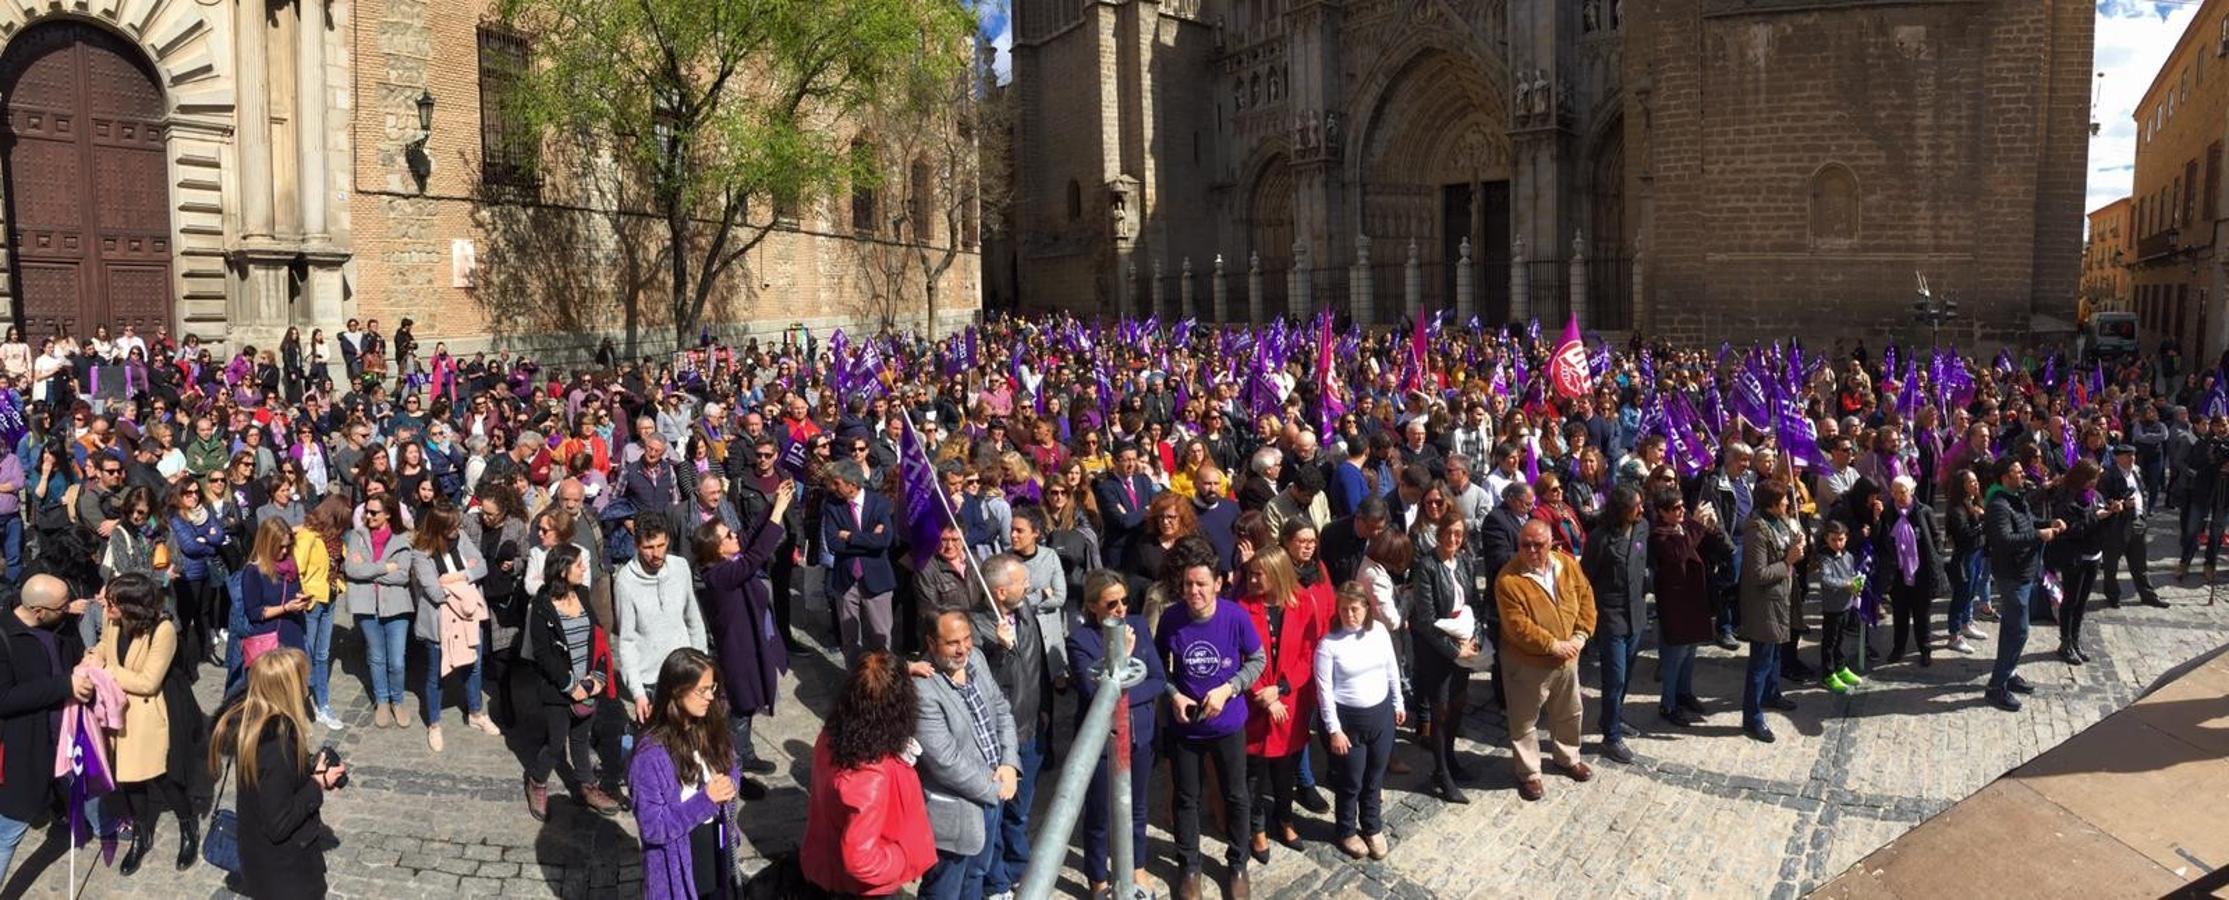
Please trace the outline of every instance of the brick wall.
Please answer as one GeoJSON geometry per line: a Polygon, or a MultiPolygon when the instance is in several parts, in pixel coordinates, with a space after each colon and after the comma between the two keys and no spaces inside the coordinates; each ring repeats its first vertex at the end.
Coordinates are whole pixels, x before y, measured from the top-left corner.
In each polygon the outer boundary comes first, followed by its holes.
{"type": "Polygon", "coordinates": [[[2179,338],[2188,358],[2212,360],[2224,349],[2221,254],[2214,232],[2225,210],[2218,178],[2209,180],[2208,170],[2229,129],[2229,56],[2222,55],[2221,24],[2229,15],[2229,0],[2208,0],[2153,80],[2137,109],[2137,144],[2129,220],[2132,293],[2145,344],[2166,335],[2179,338]],[[2209,205],[2205,192],[2210,182],[2217,194],[2209,205]],[[2172,250],[2167,231],[2175,231],[2172,250]]]}
{"type": "Polygon", "coordinates": [[[1944,336],[1964,342],[2010,339],[2027,333],[2038,313],[2072,322],[2081,246],[2081,173],[2087,146],[2086,97],[2092,25],[2085,5],[2069,0],[2015,0],[1881,5],[1825,2],[1760,13],[1704,0],[1629,2],[1627,84],[1647,84],[1647,96],[1628,99],[1628,122],[1649,122],[1631,159],[1645,168],[1654,211],[1646,246],[1645,326],[1677,337],[1846,336],[1905,339],[1926,336],[1909,321],[1916,270],[1958,297],[1969,321],[1944,336]],[[1847,229],[1820,228],[1819,175],[1829,165],[1845,168],[1857,186],[1848,208],[1847,229]]]}
{"type": "MultiPolygon", "coordinates": [[[[460,352],[495,346],[525,346],[551,351],[591,346],[605,334],[624,338],[631,308],[643,314],[632,323],[651,344],[668,340],[663,226],[642,216],[614,214],[609,183],[587,184],[551,163],[539,205],[489,204],[479,183],[480,132],[477,28],[493,9],[492,0],[356,0],[355,85],[349,212],[354,247],[348,316],[379,319],[388,330],[403,316],[415,318],[421,343],[445,340],[460,352]],[[421,195],[404,161],[404,146],[416,136],[415,100],[423,89],[437,98],[431,143],[432,176],[421,195]],[[473,241],[482,269],[478,288],[452,286],[451,249],[458,238],[473,241]]],[[[856,324],[874,314],[872,260],[889,247],[851,236],[848,197],[803,212],[795,229],[776,230],[721,287],[703,317],[715,329],[733,334],[774,332],[795,321],[821,328],[856,324]]],[[[970,319],[980,306],[978,254],[963,251],[942,278],[938,314],[945,323],[970,319]]],[[[902,209],[903,177],[883,187],[882,209],[902,209]]],[[[916,301],[898,314],[901,326],[920,321],[918,275],[909,291],[916,301]]]]}

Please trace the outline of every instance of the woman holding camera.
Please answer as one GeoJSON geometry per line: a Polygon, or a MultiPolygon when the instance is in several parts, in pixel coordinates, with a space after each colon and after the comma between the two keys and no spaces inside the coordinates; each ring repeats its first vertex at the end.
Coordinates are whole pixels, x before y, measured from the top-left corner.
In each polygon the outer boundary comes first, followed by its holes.
{"type": "Polygon", "coordinates": [[[587,558],[577,545],[562,544],[547,553],[542,590],[529,605],[520,636],[518,665],[513,667],[513,692],[520,726],[526,729],[525,790],[529,812],[537,822],[546,820],[548,801],[547,780],[554,766],[567,790],[584,806],[603,816],[615,815],[620,805],[583,773],[591,773],[590,738],[597,696],[614,697],[610,642],[579,586],[586,580],[587,558]]]}
{"type": "Polygon", "coordinates": [[[325,897],[327,892],[324,854],[337,843],[321,819],[323,794],[346,784],[346,768],[330,750],[312,751],[309,744],[309,660],[299,649],[288,647],[261,654],[249,667],[245,697],[221,717],[211,735],[211,772],[220,772],[227,759],[235,761],[239,860],[237,892],[257,900],[325,897]]]}

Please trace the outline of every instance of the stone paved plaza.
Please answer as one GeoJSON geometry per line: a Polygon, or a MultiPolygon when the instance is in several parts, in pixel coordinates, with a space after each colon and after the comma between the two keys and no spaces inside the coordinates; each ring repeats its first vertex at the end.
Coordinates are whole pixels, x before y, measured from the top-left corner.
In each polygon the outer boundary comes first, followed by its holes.
{"type": "MultiPolygon", "coordinates": [[[[1551,775],[1545,801],[1526,805],[1515,794],[1502,716],[1495,708],[1473,706],[1462,747],[1481,776],[1468,806],[1451,808],[1420,793],[1428,763],[1423,751],[1405,742],[1398,753],[1418,774],[1388,776],[1387,799],[1394,854],[1382,863],[1353,863],[1331,846],[1329,818],[1304,815],[1305,854],[1283,850],[1253,875],[1259,897],[1505,897],[1551,890],[1565,896],[1791,897],[1816,887],[1869,853],[2014,767],[2128,704],[2164,672],[2229,641],[2229,603],[2208,607],[2202,587],[2162,589],[2172,609],[2092,607],[2094,663],[2077,669],[2047,659],[2056,637],[2042,626],[2031,640],[2025,673],[2039,688],[2022,713],[2008,714],[1982,704],[1980,688],[1993,642],[1971,656],[1940,652],[1932,669],[1906,664],[1879,669],[1858,693],[1842,699],[1812,687],[1791,692],[1802,708],[1773,718],[1780,742],[1758,745],[1738,733],[1740,658],[1708,648],[1698,675],[1698,691],[1713,711],[1698,729],[1669,734],[1654,717],[1653,649],[1638,666],[1628,720],[1643,731],[1632,767],[1595,759],[1596,779],[1583,786],[1551,775]]],[[[334,897],[628,897],[638,895],[639,861],[629,818],[603,819],[554,796],[549,822],[536,824],[523,809],[518,764],[500,740],[471,730],[451,711],[447,753],[429,753],[420,730],[375,730],[362,700],[361,646],[350,632],[336,639],[347,665],[334,682],[334,706],[349,723],[334,742],[353,766],[353,785],[328,799],[324,815],[343,842],[330,858],[334,897]]],[[[803,831],[809,746],[840,670],[827,654],[806,654],[790,679],[780,714],[757,734],[760,752],[784,764],[767,799],[748,805],[744,819],[756,868],[794,849],[803,831]]],[[[103,867],[90,875],[82,897],[229,897],[210,867],[171,871],[176,832],[166,818],[145,870],[128,880],[103,867]]],[[[66,896],[61,843],[33,834],[19,851],[16,874],[0,895],[66,896]]],[[[1157,791],[1150,869],[1157,880],[1173,875],[1165,790],[1157,791]]],[[[2171,523],[2155,524],[2154,554],[2169,552],[2171,523]]],[[[1073,852],[1064,891],[1081,894],[1073,852]]],[[[1590,760],[1597,698],[1587,696],[1590,760]]]]}

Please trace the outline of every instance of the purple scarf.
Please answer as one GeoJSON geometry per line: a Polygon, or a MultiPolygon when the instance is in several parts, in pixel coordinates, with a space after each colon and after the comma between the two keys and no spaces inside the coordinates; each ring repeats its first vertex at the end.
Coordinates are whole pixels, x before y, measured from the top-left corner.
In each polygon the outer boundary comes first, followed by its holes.
{"type": "Polygon", "coordinates": [[[1899,509],[1897,521],[1891,530],[1891,536],[1896,548],[1899,569],[1903,583],[1909,585],[1916,584],[1919,561],[1916,534],[1911,518],[1912,509],[1907,506],[1899,509]]]}

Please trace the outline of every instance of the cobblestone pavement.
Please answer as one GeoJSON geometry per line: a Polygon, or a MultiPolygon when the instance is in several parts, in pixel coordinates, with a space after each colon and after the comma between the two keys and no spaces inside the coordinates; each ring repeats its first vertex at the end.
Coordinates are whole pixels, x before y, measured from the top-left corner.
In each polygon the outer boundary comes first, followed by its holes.
{"type": "MultiPolygon", "coordinates": [[[[1741,658],[1706,648],[1697,689],[1712,710],[1705,725],[1677,733],[1664,730],[1654,714],[1653,649],[1638,666],[1627,721],[1642,731],[1631,767],[1594,758],[1597,695],[1589,688],[1587,748],[1598,777],[1584,785],[1550,775],[1546,800],[1528,805],[1515,795],[1503,717],[1494,707],[1473,706],[1460,746],[1480,776],[1468,806],[1450,808],[1422,793],[1427,758],[1406,741],[1397,752],[1418,774],[1388,776],[1387,812],[1394,853],[1384,862],[1355,863],[1332,847],[1328,817],[1302,815],[1306,852],[1284,850],[1253,872],[1258,897],[1503,897],[1549,889],[1580,896],[1797,896],[2017,765],[2128,704],[2164,671],[2229,641],[2229,603],[2208,607],[2204,588],[2165,587],[2171,609],[2105,609],[2092,599],[2093,664],[2073,669],[2048,658],[2056,637],[2047,624],[2033,634],[2023,672],[2039,687],[2022,713],[2008,714],[1982,704],[1981,692],[1995,641],[1981,642],[1973,655],[1939,652],[1931,669],[1905,664],[1878,668],[1860,692],[1839,698],[1814,687],[1789,691],[1801,708],[1772,717],[1780,742],[1758,745],[1738,733],[1741,658]]],[[[470,730],[450,711],[446,753],[429,753],[421,729],[375,729],[363,700],[362,646],[345,630],[336,636],[345,671],[335,676],[333,704],[349,726],[332,739],[353,767],[353,785],[329,798],[324,815],[343,843],[329,858],[333,897],[630,897],[639,895],[640,869],[631,819],[603,819],[555,796],[548,822],[535,824],[523,809],[519,766],[501,740],[470,730]]],[[[748,805],[744,819],[754,871],[793,849],[803,832],[808,749],[840,670],[829,654],[807,653],[790,679],[779,715],[755,735],[761,753],[784,764],[767,799],[748,805]]],[[[166,818],[145,871],[127,880],[102,867],[87,876],[83,897],[228,897],[211,867],[174,872],[175,826],[166,818]]],[[[19,851],[15,875],[0,896],[65,897],[66,874],[58,840],[33,834],[19,851]]],[[[1150,870],[1157,881],[1174,873],[1165,791],[1156,791],[1150,870]]],[[[1064,890],[1080,895],[1079,858],[1072,850],[1064,890]]],[[[2154,556],[2171,552],[2171,526],[2155,528],[2154,556]]],[[[825,632],[825,615],[807,615],[813,628],[825,632]]],[[[1039,802],[1053,794],[1049,773],[1039,802]]]]}

